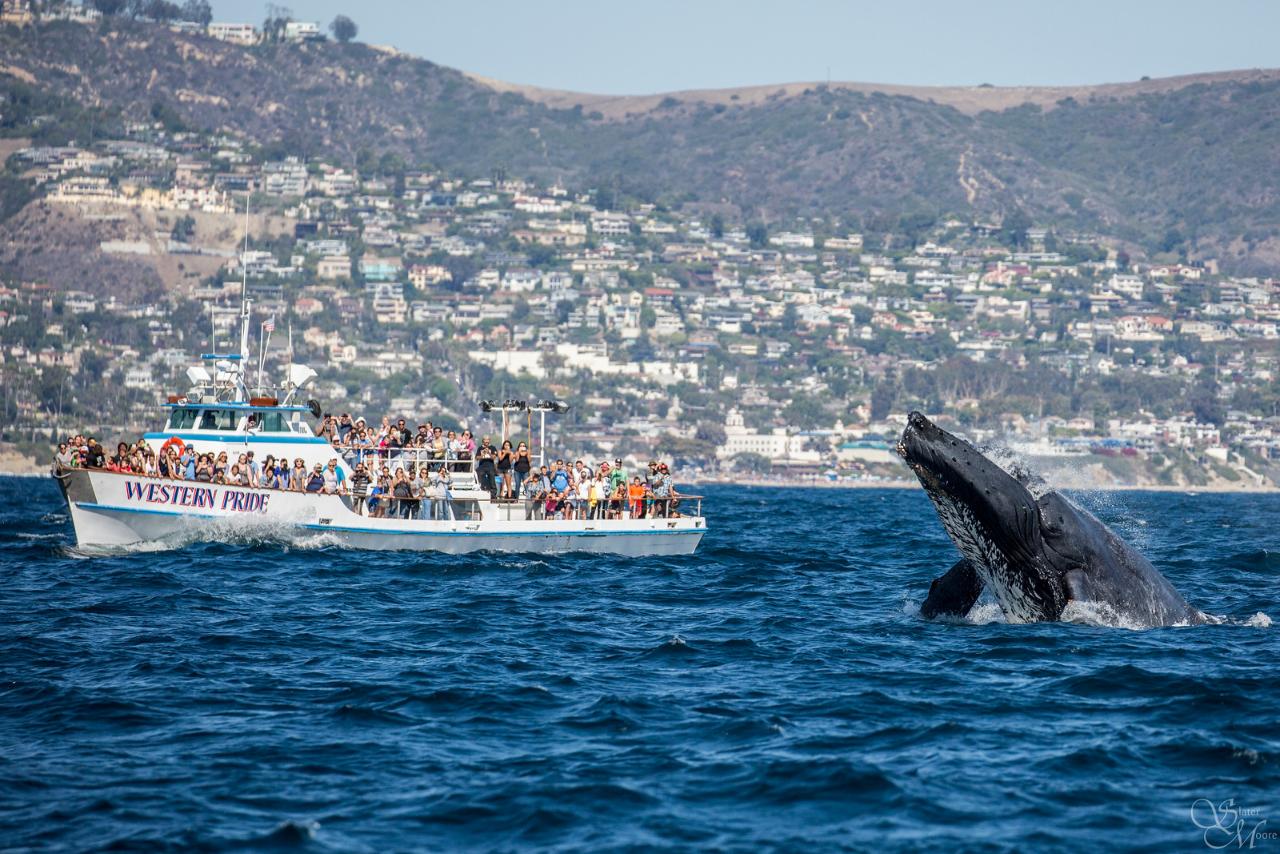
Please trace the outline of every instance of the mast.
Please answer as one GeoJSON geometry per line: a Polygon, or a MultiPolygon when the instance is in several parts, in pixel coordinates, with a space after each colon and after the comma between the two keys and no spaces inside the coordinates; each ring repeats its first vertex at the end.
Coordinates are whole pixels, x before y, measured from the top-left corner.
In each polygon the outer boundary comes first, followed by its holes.
{"type": "Polygon", "coordinates": [[[247,260],[249,229],[249,196],[247,192],[246,197],[243,248],[241,257],[242,275],[241,308],[241,319],[242,323],[240,349],[242,366],[247,363],[249,352],[248,339],[249,335],[250,301],[247,297],[247,260]]]}

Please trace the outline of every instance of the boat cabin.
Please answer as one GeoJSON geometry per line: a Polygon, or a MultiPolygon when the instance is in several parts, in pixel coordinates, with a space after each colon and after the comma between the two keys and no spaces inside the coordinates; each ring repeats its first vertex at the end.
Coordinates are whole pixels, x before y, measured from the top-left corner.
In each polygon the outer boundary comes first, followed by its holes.
{"type": "Polygon", "coordinates": [[[275,434],[313,436],[313,431],[302,419],[309,409],[300,406],[261,405],[221,402],[217,403],[171,403],[165,405],[171,410],[163,432],[171,434],[199,433],[224,434],[230,433],[275,434]]]}

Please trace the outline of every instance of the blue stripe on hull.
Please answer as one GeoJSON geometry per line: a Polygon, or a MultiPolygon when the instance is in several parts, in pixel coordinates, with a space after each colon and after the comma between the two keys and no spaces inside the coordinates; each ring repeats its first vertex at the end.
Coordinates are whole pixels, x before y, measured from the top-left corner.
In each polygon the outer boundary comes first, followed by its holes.
{"type": "MultiPolygon", "coordinates": [[[[199,433],[146,433],[143,438],[158,441],[176,437],[186,442],[197,441],[231,442],[241,444],[303,444],[328,445],[327,441],[319,437],[304,437],[289,435],[278,435],[272,434],[251,436],[244,434],[222,435],[199,433]]],[[[333,449],[336,455],[338,449],[333,449]]]]}
{"type": "MultiPolygon", "coordinates": [[[[688,535],[705,533],[705,528],[685,529],[667,529],[612,531],[502,531],[470,532],[365,528],[307,523],[296,526],[308,530],[363,534],[474,537],[577,537],[604,538],[619,536],[662,535],[688,535]]],[[[216,519],[244,519],[267,518],[256,514],[247,515],[182,513],[157,509],[128,507],[81,502],[75,506],[88,510],[156,515],[183,518],[216,519]]]]}

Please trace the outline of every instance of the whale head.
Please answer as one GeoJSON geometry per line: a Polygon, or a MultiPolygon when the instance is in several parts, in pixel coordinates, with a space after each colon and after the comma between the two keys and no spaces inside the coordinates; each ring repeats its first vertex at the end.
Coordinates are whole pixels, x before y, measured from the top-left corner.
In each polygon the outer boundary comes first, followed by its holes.
{"type": "Polygon", "coordinates": [[[912,412],[896,449],[919,480],[934,505],[947,532],[963,556],[970,561],[987,588],[992,592],[1009,620],[1023,622],[1058,619],[1068,599],[1062,576],[1046,552],[1046,535],[1055,533],[1053,525],[1042,518],[1042,507],[1024,483],[987,458],[971,444],[937,426],[919,412],[912,412]]]}

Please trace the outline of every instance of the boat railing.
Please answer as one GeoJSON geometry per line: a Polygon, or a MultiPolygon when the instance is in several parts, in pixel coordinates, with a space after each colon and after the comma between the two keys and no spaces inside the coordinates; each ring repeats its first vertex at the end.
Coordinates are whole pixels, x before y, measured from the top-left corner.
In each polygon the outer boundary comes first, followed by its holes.
{"type": "MultiPolygon", "coordinates": [[[[476,498],[420,496],[412,498],[399,498],[390,493],[375,494],[351,492],[341,496],[348,508],[360,515],[411,520],[452,521],[480,521],[487,515],[476,498]]],[[[656,499],[641,506],[638,513],[633,503],[628,501],[621,509],[607,501],[599,503],[596,508],[574,508],[572,519],[607,523],[614,521],[647,518],[651,519],[702,518],[702,496],[680,494],[670,499],[656,499]]],[[[507,510],[497,515],[509,521],[523,519],[527,521],[570,518],[564,512],[547,514],[546,502],[526,498],[522,499],[491,499],[490,507],[507,510]]]]}
{"type": "Polygon", "coordinates": [[[473,486],[478,482],[475,471],[476,460],[470,459],[458,459],[447,454],[442,457],[430,449],[410,447],[392,449],[339,444],[332,446],[339,451],[345,461],[353,467],[361,462],[379,471],[384,465],[393,473],[398,470],[408,470],[411,466],[415,472],[425,467],[429,471],[447,470],[455,481],[461,479],[473,486]]]}
{"type": "MultiPolygon", "coordinates": [[[[583,502],[576,499],[553,512],[557,518],[570,518],[568,514],[572,513],[572,519],[599,521],[648,518],[701,518],[704,496],[679,493],[669,498],[622,499],[620,503],[610,499],[599,500],[595,505],[582,506],[583,502]]],[[[493,503],[498,506],[517,507],[523,509],[525,519],[547,519],[546,500],[525,497],[517,499],[495,499],[493,503]]]]}

